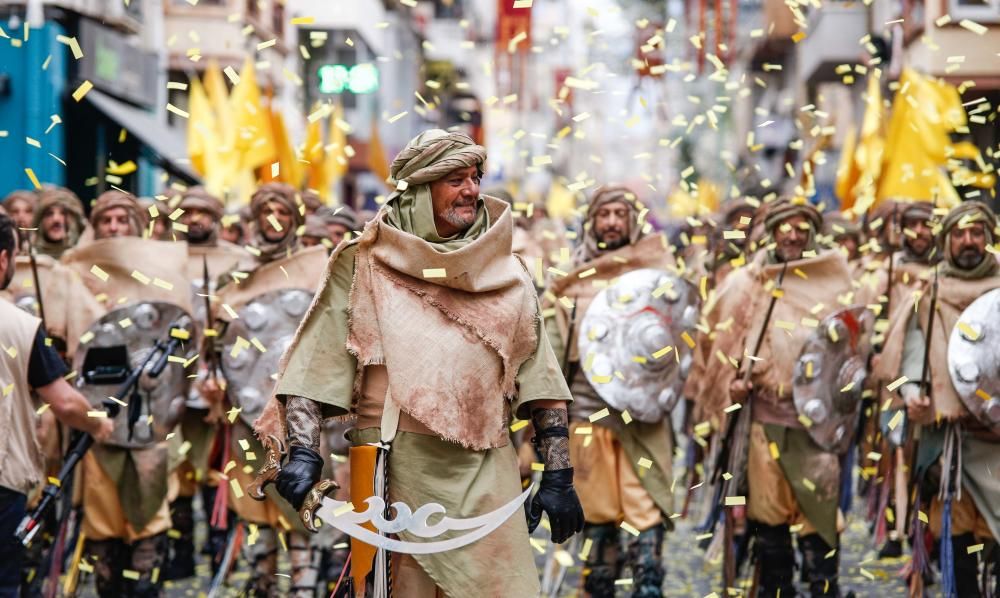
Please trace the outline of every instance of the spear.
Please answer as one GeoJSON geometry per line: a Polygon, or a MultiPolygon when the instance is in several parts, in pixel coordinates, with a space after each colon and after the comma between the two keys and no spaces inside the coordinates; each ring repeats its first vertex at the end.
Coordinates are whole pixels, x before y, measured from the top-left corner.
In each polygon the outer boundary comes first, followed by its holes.
{"type": "Polygon", "coordinates": [[[207,254],[202,254],[203,264],[202,293],[204,302],[205,316],[205,323],[206,363],[211,379],[215,382],[217,378],[217,369],[214,356],[214,352],[208,344],[209,335],[208,331],[212,329],[213,322],[212,321],[210,300],[209,273],[207,261],[207,254]]]}
{"type": "Polygon", "coordinates": [[[26,236],[30,266],[31,269],[38,310],[42,325],[42,329],[47,331],[42,288],[41,287],[36,258],[35,251],[30,232],[26,236]]]}

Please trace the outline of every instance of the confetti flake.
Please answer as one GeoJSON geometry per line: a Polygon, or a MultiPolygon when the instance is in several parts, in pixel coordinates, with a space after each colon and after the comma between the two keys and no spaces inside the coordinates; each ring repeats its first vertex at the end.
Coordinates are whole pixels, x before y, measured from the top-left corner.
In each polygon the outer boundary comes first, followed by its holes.
{"type": "Polygon", "coordinates": [[[425,279],[431,279],[444,278],[447,276],[445,268],[426,268],[428,269],[423,269],[422,274],[425,279]]]}
{"type": "Polygon", "coordinates": [[[908,377],[902,376],[897,379],[888,385],[887,385],[886,389],[891,392],[893,392],[901,386],[909,381],[908,377]]]}
{"type": "Polygon", "coordinates": [[[72,94],[73,99],[77,102],[81,101],[86,95],[93,87],[93,84],[89,80],[85,80],[72,94]]]}

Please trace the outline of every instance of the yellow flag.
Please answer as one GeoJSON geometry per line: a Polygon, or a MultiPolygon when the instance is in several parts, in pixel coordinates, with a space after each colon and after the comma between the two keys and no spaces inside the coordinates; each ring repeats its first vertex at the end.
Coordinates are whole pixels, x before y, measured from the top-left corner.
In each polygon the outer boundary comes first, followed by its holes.
{"type": "Polygon", "coordinates": [[[323,119],[317,119],[307,125],[306,137],[302,153],[304,159],[308,161],[302,186],[315,190],[325,200],[329,193],[329,180],[326,173],[325,162],[325,152],[322,134],[323,119]]]}
{"type": "Polygon", "coordinates": [[[270,111],[271,125],[278,153],[279,174],[275,177],[271,177],[271,168],[265,168],[263,174],[263,180],[275,180],[287,183],[295,187],[301,185],[303,166],[299,161],[296,155],[295,149],[291,142],[281,113],[273,109],[270,111]]]}
{"type": "Polygon", "coordinates": [[[846,133],[836,173],[835,192],[840,201],[842,211],[848,210],[855,204],[854,188],[860,175],[855,158],[855,154],[857,147],[857,133],[856,128],[851,126],[846,133]]]}
{"type": "Polygon", "coordinates": [[[325,187],[317,190],[325,201],[331,197],[333,188],[348,171],[348,142],[346,130],[347,125],[343,118],[343,109],[338,103],[334,108],[330,118],[327,141],[323,163],[325,187]]]}
{"type": "Polygon", "coordinates": [[[883,159],[886,149],[883,100],[881,90],[881,82],[878,77],[869,76],[867,92],[864,97],[866,105],[859,138],[853,157],[856,176],[852,185],[849,206],[842,205],[842,209],[850,209],[859,217],[874,206],[876,202],[876,191],[882,175],[883,159]]]}
{"type": "Polygon", "coordinates": [[[235,86],[229,99],[236,129],[232,145],[239,159],[239,168],[253,170],[262,166],[268,166],[276,160],[278,154],[271,129],[269,114],[261,103],[261,92],[256,79],[253,60],[247,57],[240,75],[239,83],[235,86]]]}
{"type": "Polygon", "coordinates": [[[204,177],[210,169],[219,167],[209,155],[214,154],[218,146],[217,124],[204,89],[197,77],[193,77],[190,82],[188,104],[187,139],[188,153],[193,169],[204,177]]]}
{"type": "Polygon", "coordinates": [[[379,124],[377,119],[373,118],[371,125],[371,136],[369,140],[367,157],[368,166],[372,173],[378,177],[382,182],[388,185],[386,181],[389,177],[389,166],[381,140],[379,130],[379,124]]]}

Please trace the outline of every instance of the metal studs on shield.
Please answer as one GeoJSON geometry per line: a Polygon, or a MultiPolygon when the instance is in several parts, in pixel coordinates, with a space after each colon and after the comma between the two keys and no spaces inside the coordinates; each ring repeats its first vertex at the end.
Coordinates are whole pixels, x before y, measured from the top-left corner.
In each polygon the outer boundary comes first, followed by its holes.
{"type": "Polygon", "coordinates": [[[691,350],[682,338],[683,333],[693,330],[698,318],[699,298],[696,288],[683,279],[661,270],[641,269],[624,274],[594,297],[579,325],[578,348],[583,372],[600,397],[614,409],[628,412],[634,419],[649,423],[660,421],[677,404],[692,362],[691,350]]]}
{"type": "Polygon", "coordinates": [[[951,381],[963,404],[978,421],[990,428],[994,434],[1000,433],[1000,344],[1000,289],[995,289],[981,296],[965,309],[951,333],[948,342],[948,364],[951,381]]]}
{"type": "Polygon", "coordinates": [[[280,359],[289,345],[312,300],[312,293],[302,289],[282,289],[263,293],[237,311],[239,318],[232,321],[227,328],[223,340],[222,367],[229,381],[228,396],[240,410],[240,418],[251,427],[262,411],[272,393],[280,359]]]}

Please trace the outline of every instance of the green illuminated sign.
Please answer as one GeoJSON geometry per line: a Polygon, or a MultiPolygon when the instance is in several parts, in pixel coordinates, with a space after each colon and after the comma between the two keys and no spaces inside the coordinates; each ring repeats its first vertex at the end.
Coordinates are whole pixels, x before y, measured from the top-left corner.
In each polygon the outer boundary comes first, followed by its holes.
{"type": "Polygon", "coordinates": [[[372,93],[378,89],[379,83],[378,69],[370,63],[364,63],[348,67],[350,66],[340,64],[324,65],[318,69],[319,85],[319,91],[324,94],[338,94],[346,91],[355,94],[365,94],[372,93]]]}

